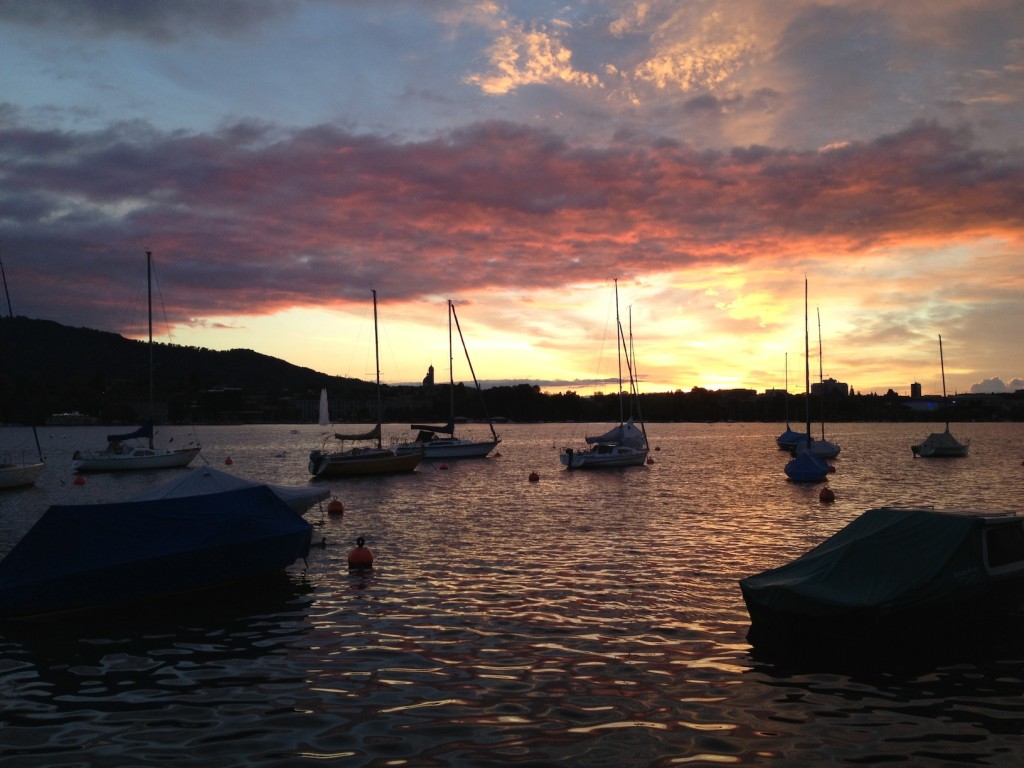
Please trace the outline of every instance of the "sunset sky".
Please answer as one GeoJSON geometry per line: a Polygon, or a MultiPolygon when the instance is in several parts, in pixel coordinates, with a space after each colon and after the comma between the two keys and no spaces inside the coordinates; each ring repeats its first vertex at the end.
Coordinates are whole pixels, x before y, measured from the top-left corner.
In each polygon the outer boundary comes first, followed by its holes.
{"type": "MultiPolygon", "coordinates": [[[[613,279],[617,279],[623,323],[631,319],[642,391],[783,387],[788,358],[791,391],[804,391],[804,276],[809,280],[812,372],[817,379],[818,311],[823,339],[822,371],[862,392],[941,392],[937,335],[942,334],[949,392],[1024,389],[1024,15],[1020,0],[785,0],[532,2],[343,0],[6,0],[0,4],[0,252],[15,314],[139,337],[145,333],[145,250],[153,251],[157,278],[156,340],[215,349],[247,348],[327,373],[373,379],[371,289],[378,290],[383,381],[419,382],[430,365],[448,379],[446,298],[454,300],[477,375],[487,383],[532,382],[550,391],[605,389],[616,376],[613,279]]],[[[472,381],[458,354],[455,379],[472,381]]]]}

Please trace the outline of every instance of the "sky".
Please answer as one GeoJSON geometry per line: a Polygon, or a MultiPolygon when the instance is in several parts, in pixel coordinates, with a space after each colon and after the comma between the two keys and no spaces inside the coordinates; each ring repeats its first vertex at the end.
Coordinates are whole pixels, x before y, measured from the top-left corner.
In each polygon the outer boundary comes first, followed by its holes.
{"type": "Polygon", "coordinates": [[[590,0],[577,3],[391,0],[6,0],[0,4],[0,252],[14,314],[145,337],[145,252],[154,254],[156,340],[219,350],[246,348],[329,374],[374,379],[371,291],[377,291],[382,381],[418,382],[433,365],[437,380],[473,381],[461,352],[449,363],[446,300],[454,301],[474,370],[484,385],[529,382],[551,392],[613,391],[617,377],[615,306],[633,346],[641,391],[804,388],[806,278],[811,377],[836,378],[859,392],[941,393],[940,334],[948,392],[1004,392],[1024,388],[1024,23],[1019,0],[772,0],[590,0]]]}

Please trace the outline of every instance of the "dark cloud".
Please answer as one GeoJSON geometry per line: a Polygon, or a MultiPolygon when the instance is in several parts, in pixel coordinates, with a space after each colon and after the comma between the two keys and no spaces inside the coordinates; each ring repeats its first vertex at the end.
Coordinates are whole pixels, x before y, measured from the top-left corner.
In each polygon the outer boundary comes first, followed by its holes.
{"type": "Polygon", "coordinates": [[[228,37],[293,13],[298,4],[293,0],[120,0],[5,0],[0,6],[0,23],[12,23],[41,28],[64,37],[124,35],[165,43],[201,34],[228,37]]]}
{"type": "Polygon", "coordinates": [[[784,260],[806,246],[848,257],[873,246],[989,232],[1020,239],[1024,225],[1024,158],[1018,153],[974,149],[969,133],[923,122],[879,139],[818,152],[796,152],[754,147],[727,152],[697,151],[675,142],[623,139],[609,146],[580,146],[551,131],[502,122],[480,123],[419,143],[358,134],[325,125],[289,133],[255,122],[241,122],[209,134],[161,133],[142,123],[125,123],[90,133],[32,130],[5,113],[0,125],[0,236],[9,270],[17,270],[23,313],[91,327],[116,328],[110,306],[96,298],[122,295],[127,265],[151,248],[161,261],[171,322],[212,315],[250,314],[364,298],[369,285],[386,285],[389,297],[403,299],[497,286],[527,290],[615,275],[657,273],[694,264],[784,260]],[[53,280],[75,273],[54,302],[53,280]]]}

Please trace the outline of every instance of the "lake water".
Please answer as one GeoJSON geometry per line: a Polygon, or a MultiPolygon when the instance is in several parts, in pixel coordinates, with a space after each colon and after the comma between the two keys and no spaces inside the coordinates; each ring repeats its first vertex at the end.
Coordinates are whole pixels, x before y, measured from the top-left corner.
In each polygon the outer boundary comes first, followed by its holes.
{"type": "MultiPolygon", "coordinates": [[[[822,505],[818,487],[788,483],[782,471],[787,455],[774,448],[781,424],[650,425],[653,465],[623,471],[566,472],[558,462],[558,448],[583,435],[583,425],[505,425],[498,456],[484,461],[423,463],[413,475],[325,483],[346,507],[341,518],[311,511],[316,549],[272,590],[197,598],[193,604],[37,627],[0,628],[0,764],[14,766],[500,766],[606,766],[874,764],[1018,766],[1024,749],[1024,633],[986,634],[955,648],[931,642],[913,653],[860,659],[854,652],[795,660],[763,657],[745,641],[749,624],[737,581],[796,557],[872,506],[891,504],[1020,511],[1024,490],[1024,424],[953,424],[954,435],[973,440],[969,459],[915,460],[909,446],[942,425],[836,424],[828,436],[844,447],[830,482],[837,501],[822,505]],[[349,572],[346,553],[360,535],[377,555],[372,572],[349,572]]],[[[171,478],[179,471],[91,476],[74,486],[69,459],[74,450],[103,445],[104,429],[48,427],[40,431],[49,466],[38,487],[0,494],[0,555],[9,549],[49,504],[116,500],[171,478]]],[[[319,445],[320,427],[272,426],[196,427],[204,462],[241,476],[279,484],[305,485],[308,450],[319,445]]],[[[0,429],[0,448],[33,446],[28,430],[0,429]]]]}

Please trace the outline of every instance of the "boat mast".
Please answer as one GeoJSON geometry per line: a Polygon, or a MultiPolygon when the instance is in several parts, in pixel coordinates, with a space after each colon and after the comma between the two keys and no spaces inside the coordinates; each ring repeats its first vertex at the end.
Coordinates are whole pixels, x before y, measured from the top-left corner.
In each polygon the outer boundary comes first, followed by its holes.
{"type": "Polygon", "coordinates": [[[808,308],[808,281],[805,276],[805,409],[807,440],[808,448],[810,448],[812,443],[811,430],[810,403],[809,354],[809,331],[808,308]]]}
{"type": "Polygon", "coordinates": [[[820,314],[820,308],[816,308],[817,316],[819,344],[819,380],[821,403],[821,430],[822,440],[825,441],[825,393],[823,383],[822,345],[820,314]]]}
{"type": "MultiPolygon", "coordinates": [[[[12,322],[12,333],[14,318],[13,311],[5,272],[3,268],[2,257],[0,257],[0,278],[2,278],[3,285],[8,307],[9,316],[12,322]]],[[[32,428],[35,441],[40,462],[44,460],[34,418],[31,418],[32,424],[32,428]]]]}
{"type": "Polygon", "coordinates": [[[614,279],[615,291],[616,324],[617,342],[618,377],[619,391],[620,421],[620,427],[624,422],[624,402],[622,384],[622,343],[623,333],[619,313],[619,304],[617,284],[617,279],[614,279]]]}
{"type": "Polygon", "coordinates": [[[13,320],[14,317],[10,297],[5,273],[3,268],[2,257],[0,257],[0,277],[2,277],[7,303],[9,316],[13,320]]]}
{"type": "Polygon", "coordinates": [[[380,384],[379,349],[377,313],[377,293],[375,289],[371,289],[373,300],[373,310],[375,349],[376,382],[377,396],[377,447],[382,448],[381,424],[382,416],[382,404],[380,384]]]}
{"type": "MultiPolygon", "coordinates": [[[[454,310],[451,300],[449,298],[448,302],[449,349],[449,368],[450,376],[449,397],[450,403],[449,414],[452,428],[454,431],[455,411],[455,397],[453,369],[453,349],[452,326],[452,314],[454,310]]],[[[454,432],[451,436],[454,437],[454,432]]]]}
{"type": "Polygon", "coordinates": [[[946,414],[946,421],[945,426],[947,434],[949,431],[948,410],[945,377],[944,374],[944,363],[941,334],[938,335],[940,352],[940,364],[943,392],[943,409],[946,414]]]}
{"type": "MultiPolygon", "coordinates": [[[[487,410],[486,403],[482,395],[482,390],[475,374],[475,370],[471,361],[454,305],[449,299],[449,306],[450,314],[449,318],[450,330],[450,344],[451,342],[451,319],[454,318],[455,326],[459,334],[461,343],[464,351],[467,363],[473,378],[474,384],[481,398],[481,402],[492,436],[495,440],[499,439],[494,427],[493,419],[489,415],[487,410]]],[[[454,425],[454,404],[453,404],[452,411],[453,427],[454,425]]]]}
{"type": "MultiPolygon", "coordinates": [[[[149,416],[151,423],[154,419],[154,375],[153,350],[152,305],[151,251],[146,251],[147,265],[148,321],[149,389],[149,416]]],[[[148,446],[151,451],[154,447],[153,430],[151,426],[148,441],[148,446]]]]}
{"type": "Polygon", "coordinates": [[[785,380],[784,401],[784,405],[787,429],[790,429],[790,424],[788,404],[789,404],[788,391],[788,352],[784,353],[785,367],[785,380]]]}
{"type": "Polygon", "coordinates": [[[639,375],[636,364],[636,359],[632,328],[631,305],[628,314],[629,340],[629,345],[627,357],[627,365],[630,375],[631,406],[630,414],[632,418],[634,404],[636,409],[636,415],[639,420],[645,443],[647,443],[647,438],[645,424],[643,419],[638,387],[639,375]]]}

